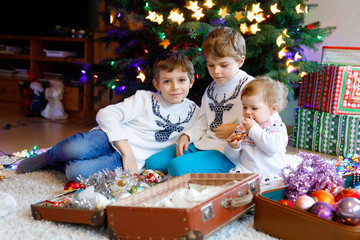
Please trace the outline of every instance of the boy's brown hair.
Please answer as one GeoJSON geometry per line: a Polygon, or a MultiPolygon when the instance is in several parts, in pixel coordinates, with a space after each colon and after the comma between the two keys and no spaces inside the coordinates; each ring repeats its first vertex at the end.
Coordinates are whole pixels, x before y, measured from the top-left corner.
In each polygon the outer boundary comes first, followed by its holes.
{"type": "Polygon", "coordinates": [[[187,57],[185,54],[179,51],[171,50],[169,50],[162,53],[157,57],[155,62],[153,66],[153,75],[155,80],[158,81],[160,76],[160,71],[163,70],[171,72],[172,71],[176,68],[180,67],[182,71],[187,72],[190,82],[193,78],[195,73],[194,67],[192,63],[187,57]]]}
{"type": "Polygon", "coordinates": [[[204,58],[206,59],[206,56],[212,56],[213,58],[234,57],[238,61],[240,61],[242,56],[245,56],[246,52],[246,44],[244,39],[240,32],[230,27],[219,27],[210,31],[206,36],[204,41],[202,45],[202,53],[204,58]]]}
{"type": "Polygon", "coordinates": [[[266,75],[262,76],[258,76],[253,80],[246,84],[242,92],[241,97],[246,96],[252,96],[261,93],[263,94],[264,102],[268,104],[269,107],[272,107],[274,104],[278,106],[277,111],[279,112],[285,108],[287,104],[288,100],[288,90],[287,86],[283,83],[277,80],[275,80],[266,75]]]}

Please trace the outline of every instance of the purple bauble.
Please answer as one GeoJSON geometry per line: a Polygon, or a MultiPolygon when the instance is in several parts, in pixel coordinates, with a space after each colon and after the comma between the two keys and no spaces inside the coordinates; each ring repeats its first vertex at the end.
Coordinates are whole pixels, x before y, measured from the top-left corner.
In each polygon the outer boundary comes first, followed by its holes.
{"type": "Polygon", "coordinates": [[[336,214],[340,222],[343,223],[350,225],[356,225],[360,224],[360,200],[357,199],[352,197],[346,197],[339,201],[336,208],[336,214]]]}
{"type": "Polygon", "coordinates": [[[325,202],[317,202],[307,210],[309,211],[309,212],[318,216],[325,219],[334,221],[335,219],[335,211],[333,207],[329,204],[325,202]]]}

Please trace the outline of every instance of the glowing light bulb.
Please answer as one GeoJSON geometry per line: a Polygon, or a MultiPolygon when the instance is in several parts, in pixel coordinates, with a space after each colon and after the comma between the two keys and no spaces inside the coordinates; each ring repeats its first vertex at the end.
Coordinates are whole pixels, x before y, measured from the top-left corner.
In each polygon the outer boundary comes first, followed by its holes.
{"type": "Polygon", "coordinates": [[[241,25],[240,23],[240,31],[244,34],[249,31],[248,27],[246,23],[242,23],[241,25]]]}
{"type": "Polygon", "coordinates": [[[154,21],[156,18],[156,12],[154,11],[155,12],[149,11],[149,15],[145,18],[148,19],[151,21],[154,21]]]}
{"type": "Polygon", "coordinates": [[[170,15],[169,15],[168,19],[172,20],[173,22],[177,22],[179,26],[184,20],[185,20],[183,16],[183,13],[181,13],[180,14],[179,9],[174,9],[170,11],[170,15]]]}
{"type": "Polygon", "coordinates": [[[211,1],[213,0],[206,0],[204,4],[202,4],[208,8],[212,8],[215,4],[211,1]]]}
{"type": "Polygon", "coordinates": [[[185,7],[195,12],[195,11],[199,9],[198,2],[199,1],[188,1],[186,6],[185,7]]]}
{"type": "Polygon", "coordinates": [[[279,51],[278,55],[279,59],[281,59],[285,56],[286,56],[287,51],[285,46],[281,51],[279,51]]]}
{"type": "Polygon", "coordinates": [[[143,82],[144,82],[145,78],[145,76],[141,71],[137,77],[139,79],[143,82]]]}
{"type": "Polygon", "coordinates": [[[196,18],[198,20],[203,17],[205,16],[202,12],[203,9],[201,8],[199,9],[193,12],[195,13],[193,15],[192,13],[192,17],[196,18]]]}
{"type": "Polygon", "coordinates": [[[281,45],[287,43],[283,40],[282,35],[281,35],[279,36],[278,37],[276,41],[277,44],[280,48],[281,45]]]}
{"type": "Polygon", "coordinates": [[[223,7],[225,8],[220,8],[219,13],[219,15],[223,18],[225,18],[228,14],[229,16],[229,13],[227,7],[223,7]]]}
{"type": "Polygon", "coordinates": [[[296,69],[294,66],[290,65],[287,67],[288,74],[289,73],[294,72],[296,69]]]}
{"type": "Polygon", "coordinates": [[[298,53],[300,52],[296,52],[295,57],[294,55],[294,60],[297,61],[301,59],[303,57],[298,53]]]}
{"type": "Polygon", "coordinates": [[[306,72],[302,72],[299,74],[301,78],[302,77],[303,77],[307,75],[307,73],[306,72]]]}
{"type": "Polygon", "coordinates": [[[281,11],[277,8],[277,3],[276,3],[272,5],[271,5],[270,9],[273,14],[275,14],[281,11]]]}
{"type": "Polygon", "coordinates": [[[286,37],[290,37],[287,33],[287,29],[286,29],[282,32],[286,37]]]}
{"type": "Polygon", "coordinates": [[[261,31],[258,27],[258,23],[254,24],[253,23],[250,27],[250,31],[254,34],[256,34],[256,32],[261,31]]]}
{"type": "Polygon", "coordinates": [[[286,66],[290,65],[289,64],[294,62],[294,60],[290,59],[289,58],[286,62],[286,66]]]}
{"type": "Polygon", "coordinates": [[[247,17],[251,23],[255,18],[255,13],[251,11],[248,11],[247,13],[247,17]]]}
{"type": "Polygon", "coordinates": [[[255,20],[259,23],[265,20],[267,20],[263,17],[263,13],[259,13],[261,14],[257,14],[255,17],[255,20]]]}
{"type": "Polygon", "coordinates": [[[301,4],[298,4],[295,9],[296,9],[297,14],[304,13],[304,12],[301,8],[301,4]]]}
{"type": "Polygon", "coordinates": [[[245,17],[242,15],[242,11],[237,11],[236,13],[235,11],[235,16],[234,17],[239,21],[243,18],[245,17]]]}
{"type": "Polygon", "coordinates": [[[256,4],[253,4],[252,7],[252,11],[256,14],[263,11],[260,7],[260,3],[256,4]]]}
{"type": "Polygon", "coordinates": [[[170,45],[170,41],[167,39],[165,39],[158,45],[162,45],[164,48],[165,49],[170,45]]]}

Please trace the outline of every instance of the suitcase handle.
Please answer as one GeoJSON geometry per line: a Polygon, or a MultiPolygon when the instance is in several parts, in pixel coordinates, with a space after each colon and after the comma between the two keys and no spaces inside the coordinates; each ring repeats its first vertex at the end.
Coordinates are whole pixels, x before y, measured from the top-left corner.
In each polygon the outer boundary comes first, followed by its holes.
{"type": "Polygon", "coordinates": [[[234,208],[243,206],[252,202],[253,196],[254,195],[250,192],[248,192],[248,194],[244,196],[236,198],[231,198],[223,200],[221,204],[223,208],[234,208]]]}

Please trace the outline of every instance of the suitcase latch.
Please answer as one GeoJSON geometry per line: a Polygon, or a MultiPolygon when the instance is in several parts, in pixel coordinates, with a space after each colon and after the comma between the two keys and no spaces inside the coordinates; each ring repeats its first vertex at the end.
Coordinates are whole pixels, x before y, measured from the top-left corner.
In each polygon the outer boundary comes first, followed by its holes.
{"type": "Polygon", "coordinates": [[[213,205],[214,204],[210,203],[206,205],[205,205],[201,208],[202,218],[203,218],[203,222],[207,222],[209,220],[214,217],[213,205]]]}
{"type": "Polygon", "coordinates": [[[249,184],[249,189],[251,192],[252,193],[257,192],[257,182],[255,181],[251,182],[249,184]]]}

